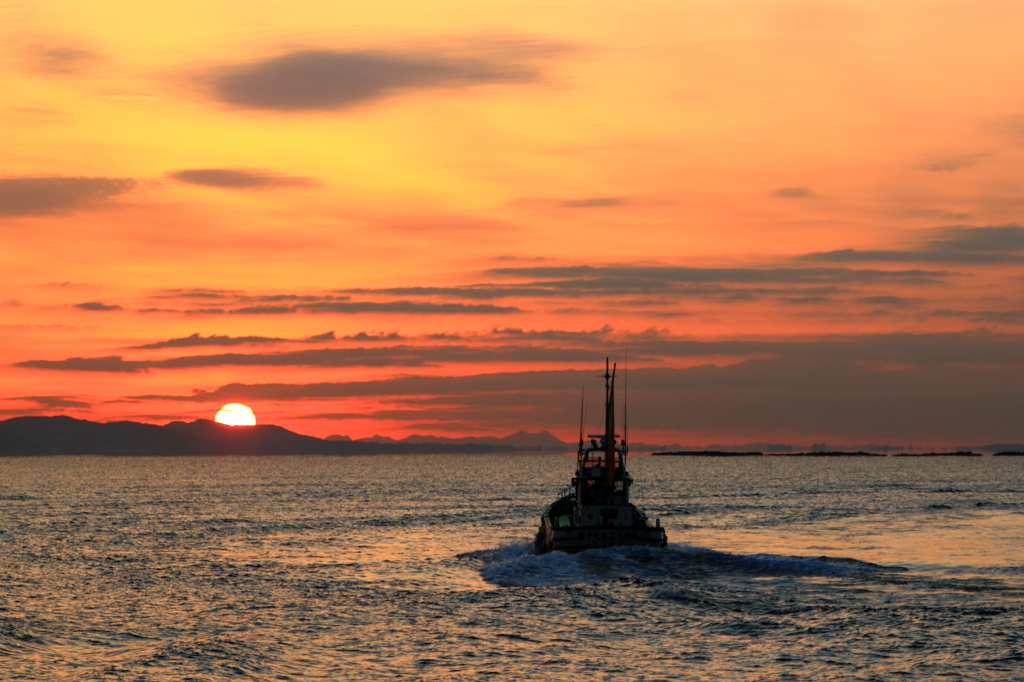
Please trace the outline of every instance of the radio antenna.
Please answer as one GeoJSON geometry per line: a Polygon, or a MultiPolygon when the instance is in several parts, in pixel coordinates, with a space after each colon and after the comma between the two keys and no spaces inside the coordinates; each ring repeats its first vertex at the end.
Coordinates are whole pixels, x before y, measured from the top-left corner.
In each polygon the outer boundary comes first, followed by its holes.
{"type": "Polygon", "coordinates": [[[580,442],[580,448],[582,449],[583,444],[584,440],[584,429],[585,407],[585,385],[581,390],[581,401],[580,424],[579,436],[580,442]]]}

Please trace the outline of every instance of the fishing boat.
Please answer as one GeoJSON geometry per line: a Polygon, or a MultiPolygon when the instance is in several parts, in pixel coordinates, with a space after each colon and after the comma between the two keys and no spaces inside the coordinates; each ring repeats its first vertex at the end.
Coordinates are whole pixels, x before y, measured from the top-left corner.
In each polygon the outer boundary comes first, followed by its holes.
{"type": "Polygon", "coordinates": [[[667,535],[657,519],[652,524],[644,512],[629,501],[630,488],[633,482],[626,468],[628,445],[615,431],[614,396],[615,364],[610,369],[606,358],[605,385],[605,434],[587,436],[589,443],[585,442],[583,434],[583,407],[581,403],[580,436],[576,470],[570,485],[557,500],[544,511],[535,541],[535,550],[539,555],[554,551],[574,553],[590,549],[618,546],[666,547],[667,535]]]}

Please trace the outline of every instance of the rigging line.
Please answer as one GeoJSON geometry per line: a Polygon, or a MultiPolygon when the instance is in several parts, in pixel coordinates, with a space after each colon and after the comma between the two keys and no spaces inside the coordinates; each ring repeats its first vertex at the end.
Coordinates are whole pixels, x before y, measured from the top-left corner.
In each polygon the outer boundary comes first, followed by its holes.
{"type": "Polygon", "coordinates": [[[623,417],[624,421],[623,428],[623,445],[628,444],[628,348],[625,352],[624,375],[624,394],[623,417]]]}

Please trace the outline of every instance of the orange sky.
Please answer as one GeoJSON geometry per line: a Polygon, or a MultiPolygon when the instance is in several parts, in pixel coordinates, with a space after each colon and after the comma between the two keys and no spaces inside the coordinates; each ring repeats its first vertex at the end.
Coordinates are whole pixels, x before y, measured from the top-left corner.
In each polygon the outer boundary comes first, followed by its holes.
{"type": "Polygon", "coordinates": [[[0,415],[63,414],[98,420],[211,417],[222,403],[237,400],[253,406],[258,419],[315,435],[499,434],[544,428],[572,440],[581,385],[600,393],[596,375],[605,355],[630,356],[633,437],[647,442],[958,445],[1024,442],[1020,387],[1024,374],[1024,174],[1024,99],[1019,86],[1024,8],[1019,2],[574,2],[276,2],[36,2],[0,2],[0,268],[0,363],[4,364],[0,415]]]}

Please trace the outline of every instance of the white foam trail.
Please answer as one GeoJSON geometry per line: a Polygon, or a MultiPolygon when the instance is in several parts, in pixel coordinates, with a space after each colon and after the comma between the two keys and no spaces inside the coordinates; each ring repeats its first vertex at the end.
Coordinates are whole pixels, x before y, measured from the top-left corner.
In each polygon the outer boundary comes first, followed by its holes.
{"type": "Polygon", "coordinates": [[[618,547],[590,550],[573,555],[556,552],[540,556],[533,554],[532,543],[522,542],[464,554],[460,557],[479,559],[483,564],[479,569],[486,582],[502,586],[557,586],[584,583],[595,583],[622,578],[665,579],[691,579],[732,576],[816,576],[841,574],[853,571],[874,571],[882,568],[849,559],[789,557],[769,554],[734,554],[693,546],[673,544],[664,549],[636,547],[618,547]]]}

